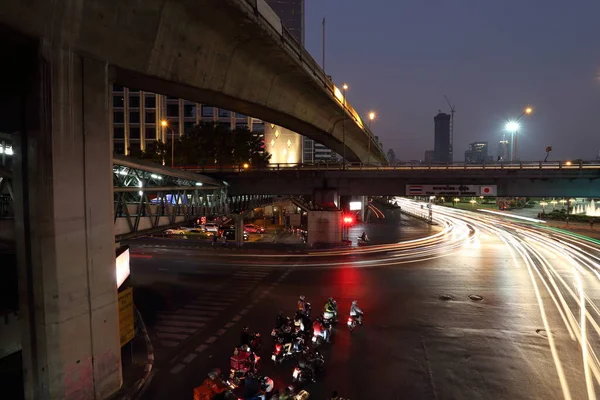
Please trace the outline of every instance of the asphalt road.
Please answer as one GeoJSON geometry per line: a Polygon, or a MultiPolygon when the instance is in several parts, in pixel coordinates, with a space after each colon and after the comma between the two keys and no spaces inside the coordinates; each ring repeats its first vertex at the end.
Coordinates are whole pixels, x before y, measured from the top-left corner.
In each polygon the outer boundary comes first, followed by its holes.
{"type": "Polygon", "coordinates": [[[210,369],[218,367],[227,373],[231,351],[238,341],[240,329],[246,325],[264,336],[261,373],[271,376],[280,387],[291,382],[292,362],[276,367],[270,361],[270,332],[278,310],[292,315],[298,295],[305,294],[317,312],[329,295],[337,299],[343,316],[354,298],[365,312],[365,324],[351,335],[343,324],[335,330],[333,344],[322,347],[327,368],[316,384],[308,386],[312,399],[325,399],[334,389],[350,399],[594,399],[599,390],[597,353],[600,288],[597,271],[600,254],[597,246],[550,230],[540,234],[532,228],[511,223],[502,226],[493,216],[482,218],[449,209],[446,213],[433,211],[443,230],[431,233],[431,238],[411,241],[401,244],[334,252],[277,257],[242,254],[217,255],[193,249],[146,248],[133,251],[132,276],[136,301],[149,325],[157,356],[156,371],[143,399],[192,399],[192,389],[201,383],[210,369]]]}

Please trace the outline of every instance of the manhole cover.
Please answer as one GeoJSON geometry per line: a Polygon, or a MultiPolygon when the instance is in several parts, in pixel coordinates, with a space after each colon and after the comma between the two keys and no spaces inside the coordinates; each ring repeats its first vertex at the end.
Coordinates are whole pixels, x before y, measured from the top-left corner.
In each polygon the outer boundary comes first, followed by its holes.
{"type": "Polygon", "coordinates": [[[455,297],[453,295],[449,294],[446,294],[439,296],[439,298],[444,301],[447,301],[454,300],[455,297]]]}
{"type": "Polygon", "coordinates": [[[536,329],[536,333],[543,337],[547,338],[548,337],[547,333],[545,329],[536,329]]]}
{"type": "Polygon", "coordinates": [[[483,297],[478,295],[469,295],[469,298],[474,301],[479,301],[483,300],[483,297]]]}

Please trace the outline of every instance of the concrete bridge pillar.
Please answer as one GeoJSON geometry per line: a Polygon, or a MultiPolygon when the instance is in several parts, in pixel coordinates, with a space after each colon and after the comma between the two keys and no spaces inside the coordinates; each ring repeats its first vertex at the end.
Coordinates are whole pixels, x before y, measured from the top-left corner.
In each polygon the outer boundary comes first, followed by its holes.
{"type": "Polygon", "coordinates": [[[81,57],[68,50],[54,47],[46,41],[25,40],[9,48],[3,46],[5,60],[28,60],[27,69],[20,63],[2,63],[1,69],[11,68],[9,64],[19,67],[9,73],[0,73],[0,87],[20,88],[9,101],[19,106],[13,116],[16,128],[14,177],[15,195],[15,213],[18,260],[22,344],[26,399],[103,399],[119,389],[121,382],[121,369],[114,243],[112,169],[112,143],[109,125],[109,81],[107,64],[81,57]]]}

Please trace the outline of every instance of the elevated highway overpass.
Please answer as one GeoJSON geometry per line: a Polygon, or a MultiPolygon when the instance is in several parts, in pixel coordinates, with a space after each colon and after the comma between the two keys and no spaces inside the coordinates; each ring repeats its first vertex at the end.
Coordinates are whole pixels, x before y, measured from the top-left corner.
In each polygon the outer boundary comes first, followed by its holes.
{"type": "Polygon", "coordinates": [[[408,196],[407,187],[411,185],[493,185],[497,187],[497,196],[506,197],[518,196],[535,197],[555,196],[600,197],[600,163],[589,163],[573,164],[565,162],[522,162],[511,164],[486,164],[478,165],[458,163],[454,164],[433,165],[409,164],[391,166],[355,164],[346,165],[308,164],[286,165],[282,164],[261,168],[222,167],[218,168],[194,167],[185,167],[189,171],[199,172],[230,182],[230,193],[235,194],[309,195],[318,189],[329,188],[336,189],[340,195],[360,196],[365,195],[385,195],[408,196]]]}
{"type": "MultiPolygon", "coordinates": [[[[118,0],[85,0],[75,3],[65,0],[50,2],[40,0],[25,2],[18,0],[5,0],[0,7],[0,25],[6,25],[0,32],[6,38],[13,37],[10,28],[36,39],[44,38],[47,44],[45,52],[50,53],[55,48],[67,49],[79,55],[106,62],[110,70],[109,79],[122,85],[225,108],[283,126],[317,141],[342,155],[345,141],[347,159],[353,161],[386,161],[386,155],[367,125],[312,57],[290,34],[264,0],[148,0],[141,2],[125,2],[118,0]]],[[[13,59],[17,54],[10,56],[10,46],[3,46],[6,59],[13,59]]]]}

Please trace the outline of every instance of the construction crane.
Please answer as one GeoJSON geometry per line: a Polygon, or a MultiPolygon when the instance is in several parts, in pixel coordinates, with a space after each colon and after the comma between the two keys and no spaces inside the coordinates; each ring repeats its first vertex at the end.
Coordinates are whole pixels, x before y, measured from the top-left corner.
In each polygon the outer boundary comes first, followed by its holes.
{"type": "Polygon", "coordinates": [[[445,94],[444,97],[447,103],[450,108],[451,114],[450,124],[449,131],[449,150],[450,160],[453,161],[453,138],[454,122],[455,106],[451,104],[451,103],[447,96],[445,94]]]}

